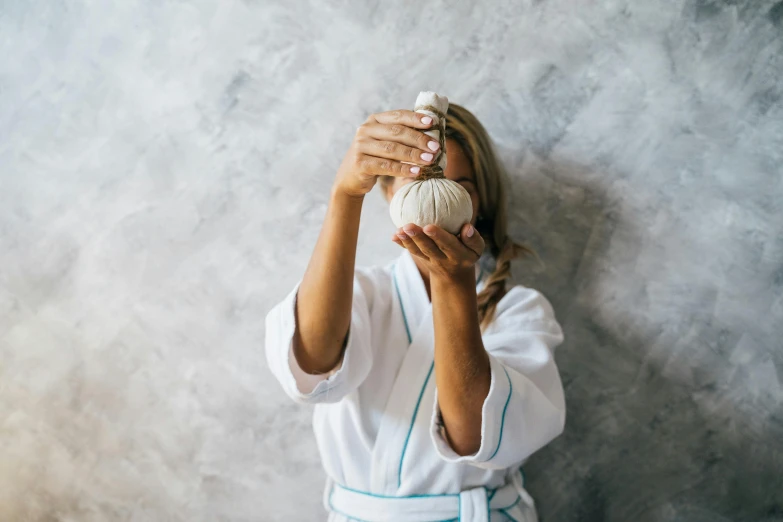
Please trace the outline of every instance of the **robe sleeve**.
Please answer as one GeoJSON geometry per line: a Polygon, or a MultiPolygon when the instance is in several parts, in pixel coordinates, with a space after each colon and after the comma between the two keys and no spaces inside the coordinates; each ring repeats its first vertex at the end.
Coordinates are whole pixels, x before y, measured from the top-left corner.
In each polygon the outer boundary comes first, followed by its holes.
{"type": "Polygon", "coordinates": [[[436,392],[434,409],[430,430],[431,438],[440,457],[448,462],[461,462],[487,469],[503,469],[518,465],[563,432],[565,418],[565,404],[563,388],[554,358],[554,348],[563,342],[564,335],[549,301],[537,290],[515,285],[498,304],[496,318],[483,335],[483,342],[489,356],[491,373],[491,385],[482,408],[481,442],[479,450],[474,455],[460,456],[451,448],[446,438],[436,392]]]}
{"type": "Polygon", "coordinates": [[[299,365],[293,351],[293,339],[296,326],[295,306],[301,280],[288,295],[267,314],[266,321],[265,346],[267,361],[270,369],[289,397],[297,402],[309,404],[338,402],[344,397],[359,387],[369,372],[372,362],[372,356],[370,338],[370,310],[372,295],[372,279],[358,270],[354,279],[351,320],[342,359],[333,370],[325,374],[314,375],[306,373],[299,365]]]}

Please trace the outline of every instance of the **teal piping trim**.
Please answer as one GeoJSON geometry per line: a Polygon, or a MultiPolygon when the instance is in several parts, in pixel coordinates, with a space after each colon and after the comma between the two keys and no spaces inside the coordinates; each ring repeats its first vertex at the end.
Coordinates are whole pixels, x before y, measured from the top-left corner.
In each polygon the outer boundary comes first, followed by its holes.
{"type": "Polygon", "coordinates": [[[355,489],[345,486],[339,485],[335,486],[348,491],[360,494],[365,495],[372,497],[386,499],[397,499],[420,498],[431,498],[452,497],[456,497],[460,494],[421,494],[417,495],[397,496],[391,496],[376,494],[355,489]]]}
{"type": "MultiPolygon", "coordinates": [[[[458,497],[458,508],[459,518],[440,521],[438,522],[459,522],[461,519],[461,494],[428,494],[397,496],[392,496],[376,494],[355,489],[337,484],[335,486],[352,492],[376,498],[389,499],[427,498],[458,497]]],[[[515,502],[507,506],[493,510],[489,506],[489,501],[497,491],[497,488],[490,492],[487,490],[488,495],[487,510],[489,520],[491,511],[499,511],[512,521],[517,522],[514,518],[508,514],[506,510],[513,508],[521,501],[521,496],[517,496],[515,502]]],[[[329,505],[331,510],[347,518],[351,521],[364,522],[369,522],[365,520],[353,518],[333,507],[332,499],[334,492],[334,487],[329,497],[329,505]]]]}
{"type": "Polygon", "coordinates": [[[497,510],[504,514],[507,518],[513,522],[517,522],[517,520],[506,511],[516,506],[521,500],[521,496],[518,496],[515,502],[512,504],[503,508],[497,510]]]}
{"type": "MultiPolygon", "coordinates": [[[[333,390],[335,386],[329,386],[325,388],[324,389],[314,393],[312,392],[308,394],[301,395],[303,399],[311,399],[319,396],[323,394],[328,392],[333,391],[333,390]]],[[[326,381],[321,381],[324,382],[328,382],[326,381]]]]}
{"type": "Polygon", "coordinates": [[[497,510],[504,511],[510,509],[516,506],[521,500],[521,496],[517,496],[517,498],[514,503],[511,504],[502,508],[500,508],[497,510]]]}
{"type": "Polygon", "coordinates": [[[488,491],[485,486],[485,493],[487,496],[487,522],[490,522],[491,520],[491,512],[489,502],[489,491],[488,491]]]}
{"type": "Polygon", "coordinates": [[[406,451],[417,415],[425,390],[433,372],[434,366],[434,360],[430,368],[419,395],[413,414],[410,426],[403,448],[398,471],[398,487],[401,487],[401,478],[402,468],[406,451]]]}
{"type": "Polygon", "coordinates": [[[408,338],[409,344],[412,342],[412,338],[404,307],[402,301],[401,295],[398,284],[396,276],[396,269],[393,273],[393,279],[399,302],[402,314],[407,336],[408,338]]]}
{"type": "Polygon", "coordinates": [[[507,408],[509,404],[511,397],[513,389],[511,381],[507,371],[504,367],[503,369],[509,382],[509,392],[507,400],[504,407],[502,417],[498,445],[495,451],[489,459],[490,460],[495,457],[499,450],[501,446],[502,441],[504,424],[507,408]]]}
{"type": "Polygon", "coordinates": [[[462,518],[461,517],[461,500],[462,498],[460,494],[458,502],[458,522],[461,522],[462,518]]]}

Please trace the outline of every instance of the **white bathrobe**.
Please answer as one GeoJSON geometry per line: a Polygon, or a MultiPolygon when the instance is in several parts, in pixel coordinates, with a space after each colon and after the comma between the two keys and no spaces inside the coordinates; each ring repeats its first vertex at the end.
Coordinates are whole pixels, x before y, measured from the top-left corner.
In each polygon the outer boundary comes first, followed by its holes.
{"type": "MultiPolygon", "coordinates": [[[[461,456],[454,452],[443,435],[434,376],[434,330],[431,305],[422,279],[410,254],[405,250],[397,260],[384,267],[355,269],[351,321],[344,356],[339,368],[327,375],[314,376],[302,372],[291,349],[295,326],[295,301],[299,284],[269,312],[266,321],[266,352],[269,366],[287,394],[298,403],[315,404],[313,423],[316,439],[328,480],[323,499],[331,521],[465,521],[536,520],[535,509],[530,496],[525,492],[519,467],[523,461],[562,432],[565,416],[564,394],[552,350],[564,340],[562,330],[547,299],[539,291],[519,285],[512,287],[498,304],[495,318],[482,337],[491,362],[491,386],[482,408],[481,445],[474,455],[461,456]]],[[[478,290],[487,274],[479,273],[478,290]]]]}

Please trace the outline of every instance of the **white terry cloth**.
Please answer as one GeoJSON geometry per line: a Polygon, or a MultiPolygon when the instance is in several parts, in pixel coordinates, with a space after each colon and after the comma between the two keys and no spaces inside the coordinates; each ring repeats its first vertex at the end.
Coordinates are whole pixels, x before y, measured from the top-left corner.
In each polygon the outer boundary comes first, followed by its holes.
{"type": "MultiPolygon", "coordinates": [[[[481,486],[491,490],[507,483],[525,459],[563,432],[565,413],[564,394],[552,351],[563,341],[563,333],[549,302],[539,291],[519,285],[512,287],[498,304],[495,319],[483,334],[483,343],[490,357],[491,385],[482,409],[481,444],[475,455],[460,456],[450,447],[440,428],[433,360],[434,334],[431,305],[423,282],[411,255],[405,250],[395,262],[383,267],[357,268],[354,279],[351,323],[342,365],[329,375],[304,377],[291,353],[295,324],[294,304],[298,285],[266,317],[266,354],[271,370],[292,400],[316,405],[312,424],[323,463],[331,484],[372,495],[400,498],[415,495],[458,494],[481,486]]],[[[528,513],[534,513],[531,502],[519,502],[515,508],[528,513]]],[[[346,520],[333,512],[332,520],[346,520]]]]}

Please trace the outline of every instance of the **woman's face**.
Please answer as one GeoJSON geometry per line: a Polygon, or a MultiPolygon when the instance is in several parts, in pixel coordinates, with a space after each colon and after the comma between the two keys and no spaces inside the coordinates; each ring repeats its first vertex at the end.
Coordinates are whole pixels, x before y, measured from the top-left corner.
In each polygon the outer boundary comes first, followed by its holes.
{"type": "MultiPolygon", "coordinates": [[[[476,184],[475,176],[470,161],[462,148],[457,141],[447,138],[446,143],[447,166],[444,174],[446,178],[460,184],[470,195],[473,207],[473,215],[470,223],[475,225],[479,208],[479,197],[476,184]]],[[[411,178],[407,178],[395,177],[389,186],[386,195],[388,201],[390,201],[398,189],[404,185],[415,180],[411,178]]]]}

